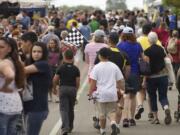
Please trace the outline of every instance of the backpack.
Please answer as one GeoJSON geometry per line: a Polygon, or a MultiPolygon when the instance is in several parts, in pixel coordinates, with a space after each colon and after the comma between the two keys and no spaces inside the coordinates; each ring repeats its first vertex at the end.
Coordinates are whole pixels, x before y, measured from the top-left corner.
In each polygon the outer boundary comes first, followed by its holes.
{"type": "Polygon", "coordinates": [[[170,38],[169,42],[168,40],[167,51],[172,54],[176,54],[177,52],[177,38],[170,38]]]}

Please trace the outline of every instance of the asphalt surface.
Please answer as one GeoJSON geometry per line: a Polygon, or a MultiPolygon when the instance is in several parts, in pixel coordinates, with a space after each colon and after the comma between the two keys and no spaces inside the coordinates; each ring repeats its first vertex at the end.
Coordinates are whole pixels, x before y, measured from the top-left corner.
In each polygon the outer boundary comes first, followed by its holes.
{"type": "MultiPolygon", "coordinates": [[[[168,126],[164,124],[164,112],[159,103],[159,113],[160,125],[153,125],[149,122],[147,117],[148,113],[147,101],[146,100],[144,104],[145,110],[143,114],[141,119],[135,122],[138,124],[134,127],[126,128],[121,127],[120,129],[121,131],[120,135],[180,135],[180,121],[179,123],[175,122],[174,117],[174,111],[176,110],[177,106],[177,96],[178,92],[174,88],[174,90],[168,92],[169,99],[172,116],[173,120],[171,125],[168,126]]],[[[93,104],[92,102],[88,100],[87,94],[88,90],[87,77],[86,79],[88,67],[82,60],[79,60],[76,64],[81,70],[81,89],[78,95],[79,100],[78,103],[75,108],[75,119],[73,132],[69,135],[99,135],[99,131],[93,128],[92,116],[95,114],[93,104]]],[[[49,111],[50,109],[49,115],[46,121],[44,122],[40,135],[60,135],[60,127],[61,121],[59,113],[59,104],[57,103],[49,103],[49,111]]],[[[110,135],[110,128],[109,121],[107,121],[106,132],[107,130],[107,135],[110,135]]]]}

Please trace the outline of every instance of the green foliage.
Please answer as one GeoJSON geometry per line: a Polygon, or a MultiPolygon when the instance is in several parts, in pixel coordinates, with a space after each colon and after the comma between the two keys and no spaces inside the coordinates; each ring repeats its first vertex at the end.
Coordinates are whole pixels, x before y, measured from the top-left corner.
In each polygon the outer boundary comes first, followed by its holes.
{"type": "Polygon", "coordinates": [[[179,8],[180,8],[180,0],[163,0],[163,4],[169,6],[173,6],[179,8]]]}
{"type": "Polygon", "coordinates": [[[106,10],[117,10],[122,9],[123,10],[127,9],[127,6],[125,2],[127,1],[125,0],[107,0],[106,5],[106,10]]]}
{"type": "Polygon", "coordinates": [[[166,6],[170,6],[171,7],[173,12],[177,15],[180,16],[180,0],[163,0],[163,4],[166,6]]]}

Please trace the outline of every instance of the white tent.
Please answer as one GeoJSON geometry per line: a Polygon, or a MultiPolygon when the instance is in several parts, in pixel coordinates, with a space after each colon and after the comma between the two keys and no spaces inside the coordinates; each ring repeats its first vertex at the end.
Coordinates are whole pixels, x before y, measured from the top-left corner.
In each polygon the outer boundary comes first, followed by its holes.
{"type": "Polygon", "coordinates": [[[29,1],[25,0],[17,0],[20,4],[21,7],[26,8],[30,8],[43,7],[47,5],[47,3],[43,0],[27,0],[29,1]]]}
{"type": "Polygon", "coordinates": [[[153,2],[153,6],[157,6],[162,5],[162,0],[156,0],[153,2]]]}

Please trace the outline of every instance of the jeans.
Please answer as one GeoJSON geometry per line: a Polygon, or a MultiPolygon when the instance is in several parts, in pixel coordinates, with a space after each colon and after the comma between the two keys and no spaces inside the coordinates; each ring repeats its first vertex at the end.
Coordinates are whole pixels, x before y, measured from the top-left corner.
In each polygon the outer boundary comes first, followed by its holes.
{"type": "Polygon", "coordinates": [[[18,130],[17,129],[17,125],[20,115],[21,114],[9,115],[0,113],[0,135],[17,135],[18,130]]]}
{"type": "Polygon", "coordinates": [[[167,98],[168,82],[168,78],[167,76],[163,76],[163,77],[152,78],[148,78],[147,81],[147,91],[149,95],[150,98],[151,108],[153,112],[157,112],[158,111],[157,102],[157,92],[158,90],[159,100],[160,102],[162,107],[164,108],[165,105],[169,105],[168,98],[167,98]]]}
{"type": "Polygon", "coordinates": [[[76,99],[76,89],[75,87],[67,86],[61,86],[60,89],[60,97],[59,95],[60,101],[60,111],[62,122],[62,130],[66,131],[71,130],[73,129],[74,113],[74,107],[76,99]]]}
{"type": "Polygon", "coordinates": [[[26,131],[27,135],[39,135],[39,133],[41,129],[42,125],[44,121],[47,117],[48,115],[48,111],[43,111],[41,112],[29,112],[26,114],[25,115],[25,119],[26,131]]]}

